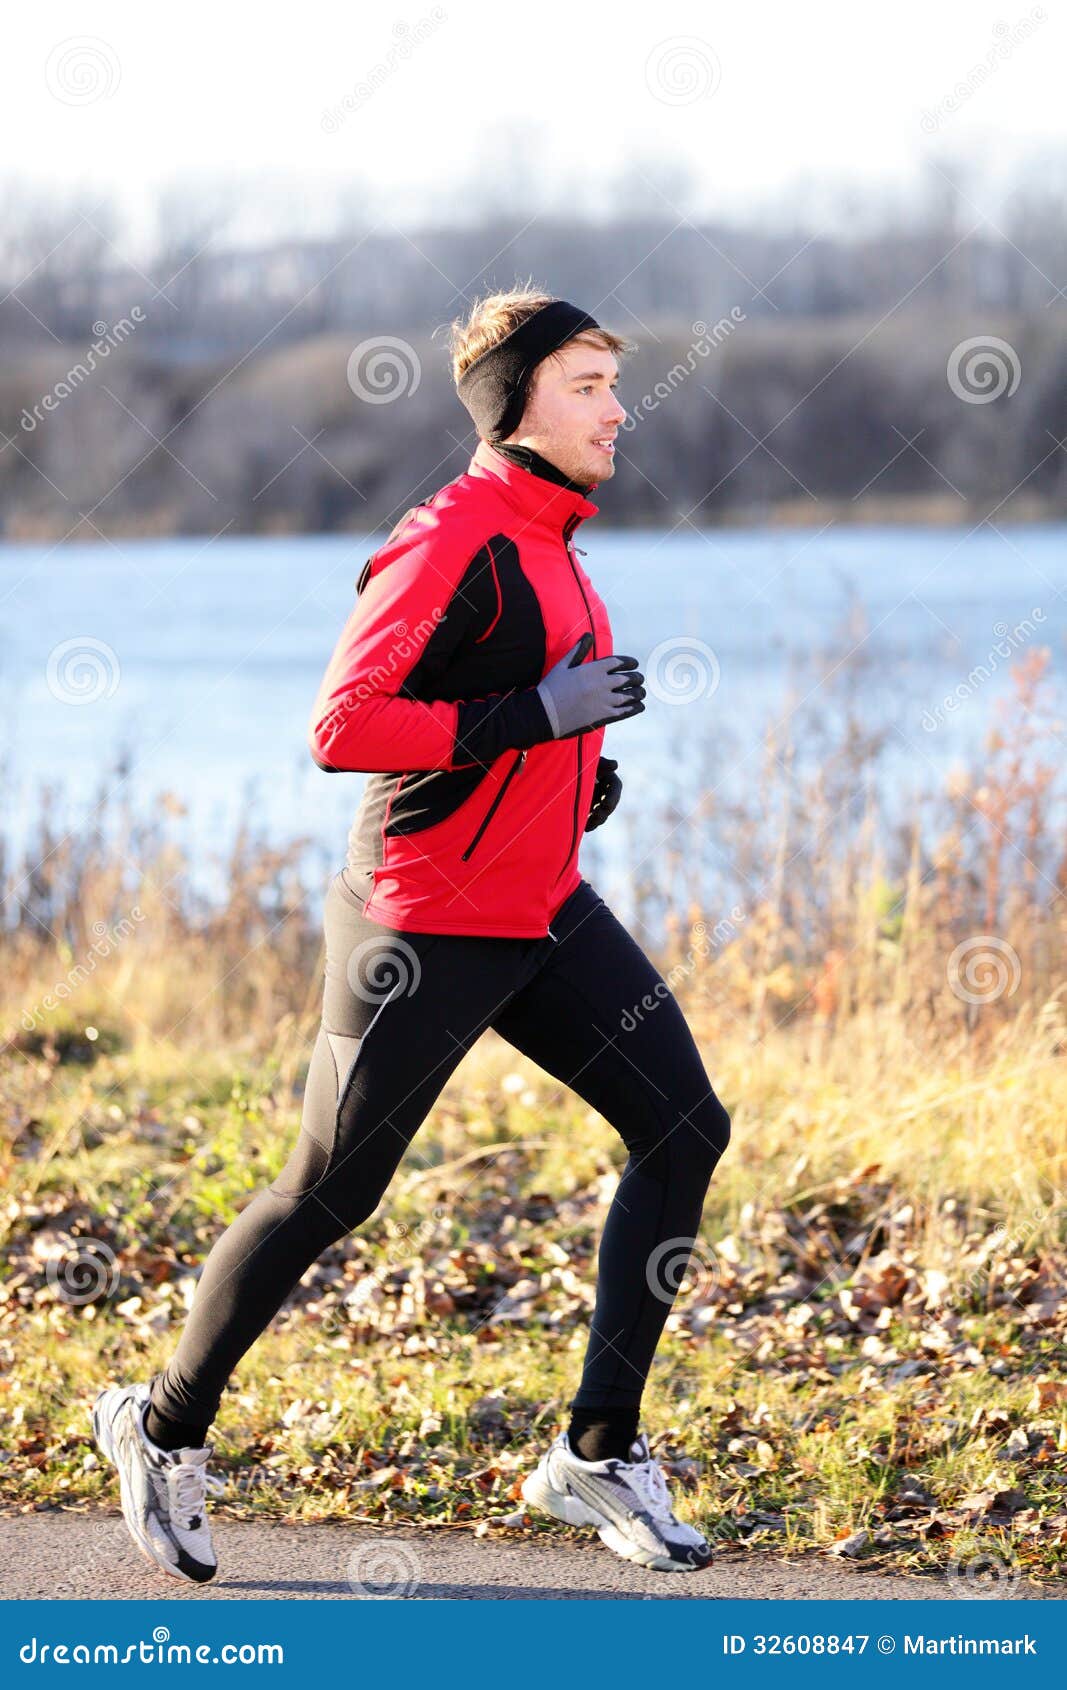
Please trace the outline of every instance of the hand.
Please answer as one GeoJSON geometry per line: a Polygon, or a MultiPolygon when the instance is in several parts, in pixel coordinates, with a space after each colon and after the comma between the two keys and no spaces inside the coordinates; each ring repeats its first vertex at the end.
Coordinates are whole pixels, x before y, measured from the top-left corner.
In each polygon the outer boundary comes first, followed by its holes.
{"type": "Polygon", "coordinates": [[[601,825],[612,813],[620,800],[623,783],[616,773],[618,760],[601,756],[598,762],[594,792],[588,819],[583,831],[588,832],[601,825]]]}
{"type": "Polygon", "coordinates": [[[638,669],[636,657],[613,655],[586,663],[584,659],[593,643],[593,636],[587,632],[542,679],[537,687],[553,737],[559,739],[625,719],[644,710],[644,677],[638,669]]]}

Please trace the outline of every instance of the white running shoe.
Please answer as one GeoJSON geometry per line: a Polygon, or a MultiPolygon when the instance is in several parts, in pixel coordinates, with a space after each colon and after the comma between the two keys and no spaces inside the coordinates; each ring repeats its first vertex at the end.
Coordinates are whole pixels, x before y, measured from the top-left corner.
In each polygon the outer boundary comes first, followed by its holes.
{"type": "Polygon", "coordinates": [[[560,1433],[520,1488],[523,1496],[532,1506],[572,1525],[594,1524],[602,1541],[621,1557],[653,1569],[667,1571],[697,1571],[710,1565],[713,1557],[709,1543],[699,1531],[675,1518],[666,1479],[657,1461],[650,1454],[647,1438],[642,1432],[630,1446],[630,1462],[614,1458],[584,1462],[571,1449],[566,1432],[560,1433]]]}
{"type": "Polygon", "coordinates": [[[206,1582],[214,1576],[218,1566],[206,1517],[207,1464],[214,1444],[165,1451],[150,1441],[143,1423],[150,1396],[148,1384],[106,1388],[97,1394],[92,1411],[93,1434],[100,1449],[119,1472],[122,1511],[131,1535],[144,1558],[171,1576],[191,1582],[206,1582]]]}

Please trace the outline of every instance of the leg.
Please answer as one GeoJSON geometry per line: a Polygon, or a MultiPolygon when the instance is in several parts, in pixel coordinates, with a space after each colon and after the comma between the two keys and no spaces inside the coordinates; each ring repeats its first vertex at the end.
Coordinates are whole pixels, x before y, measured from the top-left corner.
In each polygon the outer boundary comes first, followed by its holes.
{"type": "Polygon", "coordinates": [[[394,931],[364,917],[360,897],[337,875],[329,887],[324,910],[326,956],[323,1013],[305,1087],[301,1130],[291,1155],[274,1183],[262,1189],[215,1242],[204,1267],[181,1340],[165,1371],[153,1380],[148,1433],[158,1441],[179,1435],[173,1426],[206,1429],[217,1413],[224,1387],[237,1364],[317,1257],[375,1211],[406,1149],[451,1074],[511,987],[519,951],[504,941],[394,931]]]}
{"type": "Polygon", "coordinates": [[[713,1172],[729,1141],[730,1117],[713,1090],[691,1032],[676,999],[640,947],[585,880],[552,920],[558,942],[532,981],[515,995],[492,1022],[502,1036],[593,1105],[620,1133],[630,1154],[606,1220],[599,1251],[597,1299],[580,1387],[572,1405],[575,1410],[629,1410],[634,1422],[654,1353],[699,1228],[704,1198],[713,1172]]]}

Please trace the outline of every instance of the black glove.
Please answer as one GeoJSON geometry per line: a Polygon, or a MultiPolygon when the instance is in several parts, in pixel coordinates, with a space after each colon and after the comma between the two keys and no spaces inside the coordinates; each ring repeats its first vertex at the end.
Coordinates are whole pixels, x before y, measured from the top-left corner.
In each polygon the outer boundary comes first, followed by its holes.
{"type": "Polygon", "coordinates": [[[616,759],[601,756],[598,762],[594,793],[588,819],[583,831],[588,832],[600,825],[609,817],[618,804],[622,790],[622,781],[615,772],[618,765],[616,759]]]}

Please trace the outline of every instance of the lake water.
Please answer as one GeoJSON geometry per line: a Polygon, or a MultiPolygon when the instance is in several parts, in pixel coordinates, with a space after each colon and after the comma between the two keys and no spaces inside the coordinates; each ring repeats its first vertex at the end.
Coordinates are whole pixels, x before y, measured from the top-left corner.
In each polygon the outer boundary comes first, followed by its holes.
{"type": "MultiPolygon", "coordinates": [[[[187,539],[50,546],[0,545],[0,684],[5,836],[18,851],[47,783],[64,828],[89,828],[102,782],[122,747],[133,757],[128,787],[140,813],[158,809],[160,794],[173,792],[190,808],[179,826],[205,889],[213,885],[210,854],[223,851],[242,812],[272,841],[308,834],[315,842],[309,885],[340,863],[364,777],[324,774],[312,763],[303,735],[322,671],[353,602],[355,582],[375,538],[337,537],[187,539]]],[[[610,610],[617,651],[636,655],[650,680],[645,713],[608,731],[605,750],[619,759],[630,805],[684,788],[703,736],[722,737],[739,748],[731,763],[737,780],[749,779],[764,724],[788,709],[796,656],[860,647],[856,686],[864,715],[893,724],[881,775],[902,803],[914,789],[936,783],[950,762],[978,751],[995,699],[1009,690],[1008,661],[996,647],[1049,645],[1062,672],[1067,582],[1067,525],[1006,526],[1001,529],[838,528],[819,533],[793,530],[597,531],[595,519],[578,532],[587,569],[610,610]],[[979,664],[992,672],[986,680],[966,679],[979,664]],[[954,710],[943,704],[962,687],[954,710]]],[[[609,896],[612,862],[611,825],[589,837],[581,861],[609,896]]],[[[801,671],[796,699],[817,684],[811,671],[801,671]]]]}

